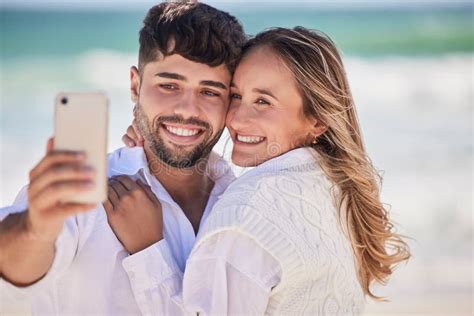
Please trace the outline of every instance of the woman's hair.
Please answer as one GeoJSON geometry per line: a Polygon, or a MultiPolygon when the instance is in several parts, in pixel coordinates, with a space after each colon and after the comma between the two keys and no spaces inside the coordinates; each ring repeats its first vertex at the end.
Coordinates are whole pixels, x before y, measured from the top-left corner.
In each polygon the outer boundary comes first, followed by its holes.
{"type": "Polygon", "coordinates": [[[311,31],[302,27],[297,27],[293,29],[275,28],[260,33],[250,40],[244,48],[244,54],[260,46],[269,47],[287,66],[293,74],[303,100],[303,110],[306,116],[315,118],[327,127],[326,131],[308,146],[315,148],[321,156],[320,164],[327,175],[337,187],[339,191],[338,208],[341,222],[352,244],[357,262],[359,279],[366,294],[375,299],[382,299],[371,291],[370,286],[373,280],[385,285],[395,265],[409,258],[410,254],[408,246],[396,232],[385,208],[380,199],[380,184],[382,179],[372,164],[364,148],[357,115],[341,58],[334,44],[329,37],[319,32],[311,31]]]}

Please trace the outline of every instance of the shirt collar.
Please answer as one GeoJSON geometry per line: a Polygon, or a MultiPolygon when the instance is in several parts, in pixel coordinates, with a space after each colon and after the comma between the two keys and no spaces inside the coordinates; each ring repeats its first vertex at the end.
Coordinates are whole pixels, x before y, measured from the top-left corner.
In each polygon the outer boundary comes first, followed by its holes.
{"type": "Polygon", "coordinates": [[[108,159],[109,167],[109,175],[133,175],[137,173],[142,169],[148,170],[148,163],[144,151],[142,147],[137,147],[131,148],[123,147],[110,154],[108,159]]]}
{"type": "MultiPolygon", "coordinates": [[[[151,175],[145,153],[142,147],[138,147],[130,148],[124,147],[117,150],[113,153],[109,155],[109,176],[122,175],[134,175],[138,173],[143,173],[144,177],[149,185],[155,183],[159,188],[159,190],[167,194],[158,194],[160,198],[167,200],[172,199],[158,180],[151,175]]],[[[211,194],[215,194],[219,195],[223,193],[228,186],[235,180],[235,176],[229,164],[220,156],[216,152],[211,152],[208,161],[207,168],[203,168],[210,178],[215,184],[211,194]]]]}

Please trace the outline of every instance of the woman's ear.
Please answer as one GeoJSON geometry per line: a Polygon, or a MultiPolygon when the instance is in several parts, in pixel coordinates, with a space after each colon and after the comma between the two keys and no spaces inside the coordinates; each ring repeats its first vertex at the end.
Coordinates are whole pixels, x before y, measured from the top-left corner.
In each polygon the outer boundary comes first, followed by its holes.
{"type": "Polygon", "coordinates": [[[134,104],[138,103],[140,88],[140,76],[139,71],[136,66],[132,66],[130,69],[130,83],[131,95],[131,99],[134,104]]]}
{"type": "Polygon", "coordinates": [[[310,131],[311,139],[314,140],[321,135],[326,132],[327,128],[327,125],[322,122],[322,121],[315,118],[313,118],[311,124],[312,122],[312,125],[310,131]]]}

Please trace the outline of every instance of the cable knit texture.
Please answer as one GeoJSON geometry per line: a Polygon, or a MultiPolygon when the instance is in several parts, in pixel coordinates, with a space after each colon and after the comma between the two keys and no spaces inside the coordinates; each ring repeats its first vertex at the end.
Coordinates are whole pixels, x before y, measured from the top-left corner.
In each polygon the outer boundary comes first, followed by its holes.
{"type": "Polygon", "coordinates": [[[266,314],[301,315],[349,315],[362,313],[365,301],[364,295],[356,274],[355,259],[349,240],[344,234],[339,223],[335,200],[337,192],[318,164],[319,156],[312,148],[300,148],[268,161],[245,174],[234,182],[216,204],[213,211],[200,231],[195,249],[210,236],[225,230],[236,230],[251,237],[277,259],[282,269],[282,277],[280,283],[272,290],[266,314]]]}

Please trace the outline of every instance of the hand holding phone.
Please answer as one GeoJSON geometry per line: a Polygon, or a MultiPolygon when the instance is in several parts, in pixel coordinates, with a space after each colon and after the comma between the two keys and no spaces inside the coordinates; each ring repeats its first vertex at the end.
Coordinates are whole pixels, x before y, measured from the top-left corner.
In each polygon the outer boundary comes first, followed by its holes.
{"type": "Polygon", "coordinates": [[[28,188],[28,209],[26,213],[29,233],[33,238],[45,241],[54,242],[62,229],[65,219],[70,216],[75,214],[93,209],[96,203],[84,203],[64,202],[64,196],[73,196],[93,190],[95,186],[95,172],[93,168],[85,164],[86,158],[85,154],[80,152],[53,150],[54,144],[54,140],[49,138],[45,157],[31,170],[29,175],[30,181],[28,188]]]}

